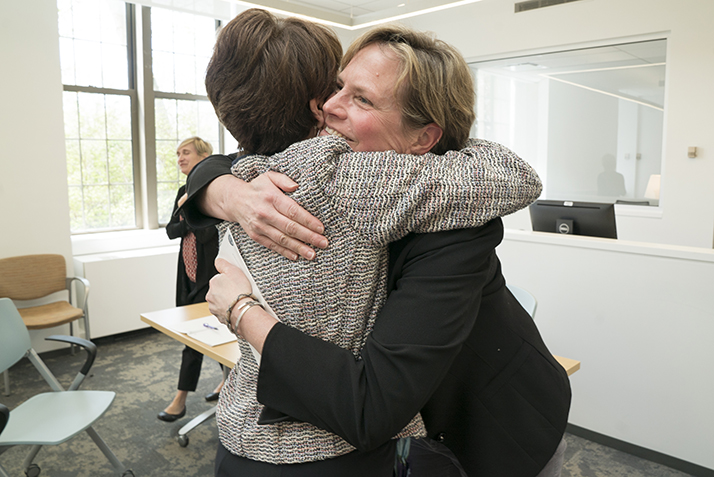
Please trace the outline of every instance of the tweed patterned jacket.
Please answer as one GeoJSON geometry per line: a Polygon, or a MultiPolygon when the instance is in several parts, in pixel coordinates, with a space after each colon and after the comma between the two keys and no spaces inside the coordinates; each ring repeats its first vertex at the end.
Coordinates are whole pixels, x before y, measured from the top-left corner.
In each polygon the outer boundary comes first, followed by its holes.
{"type": "MultiPolygon", "coordinates": [[[[241,158],[232,168],[233,174],[248,181],[269,170],[282,172],[297,182],[300,187],[290,196],[323,222],[330,245],[326,250],[318,250],[313,261],[291,261],[254,242],[238,224],[224,222],[219,226],[220,240],[227,231],[231,233],[262,294],[283,323],[352,351],[356,360],[378,313],[386,299],[388,244],[412,232],[431,232],[479,226],[494,218],[514,212],[528,205],[540,195],[541,183],[534,169],[502,145],[481,140],[471,140],[465,149],[440,156],[429,154],[419,156],[399,155],[392,152],[353,153],[344,140],[336,137],[319,137],[298,143],[271,157],[252,155],[241,158]]],[[[339,456],[355,449],[337,435],[305,422],[284,422],[259,426],[258,419],[263,407],[256,399],[258,367],[246,341],[238,338],[243,357],[227,378],[216,413],[221,443],[232,453],[255,460],[277,464],[308,462],[339,456]]],[[[396,437],[427,435],[421,417],[417,415],[396,437]]]]}

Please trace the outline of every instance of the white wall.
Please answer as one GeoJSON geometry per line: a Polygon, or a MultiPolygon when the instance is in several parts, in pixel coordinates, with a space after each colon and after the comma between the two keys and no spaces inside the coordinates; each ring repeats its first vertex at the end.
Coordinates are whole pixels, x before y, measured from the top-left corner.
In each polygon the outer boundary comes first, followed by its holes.
{"type": "Polygon", "coordinates": [[[526,288],[538,298],[536,323],[552,353],[582,361],[581,369],[571,376],[573,397],[569,423],[714,470],[714,410],[712,403],[714,388],[711,366],[714,361],[714,348],[711,343],[714,330],[714,296],[710,291],[714,278],[714,250],[645,244],[603,239],[510,231],[498,250],[507,282],[526,288]]]}
{"type": "MultiPolygon", "coordinates": [[[[69,276],[73,274],[72,248],[70,238],[69,211],[62,106],[62,90],[59,59],[59,42],[57,34],[57,9],[55,0],[0,1],[0,46],[0,88],[3,98],[3,111],[0,115],[0,143],[3,147],[0,165],[0,258],[35,253],[57,253],[65,256],[69,276]]],[[[60,344],[43,341],[46,336],[69,333],[69,325],[31,332],[33,346],[40,351],[62,347],[60,344]]]]}
{"type": "Polygon", "coordinates": [[[90,329],[92,339],[149,327],[139,319],[142,313],[175,307],[177,262],[179,251],[179,244],[166,246],[107,253],[101,253],[76,256],[74,261],[77,274],[88,279],[92,285],[88,301],[90,329]]]}
{"type": "MultiPolygon", "coordinates": [[[[404,22],[418,29],[433,31],[440,38],[455,45],[468,60],[492,59],[513,54],[558,49],[580,45],[587,46],[630,39],[668,37],[665,125],[661,203],[664,209],[660,217],[618,217],[618,228],[631,240],[711,248],[714,236],[714,137],[711,133],[714,128],[714,92],[710,86],[714,74],[714,29],[711,24],[714,14],[714,2],[710,0],[585,0],[514,14],[514,0],[484,0],[477,3],[410,19],[404,22]],[[696,160],[687,158],[687,146],[698,146],[700,154],[696,160]]],[[[506,221],[506,227],[528,227],[529,220],[516,219],[506,221]]]]}
{"type": "Polygon", "coordinates": [[[0,88],[2,92],[3,112],[0,116],[0,142],[3,146],[0,165],[0,257],[37,253],[58,253],[66,256],[68,264],[68,271],[72,272],[68,196],[62,106],[62,87],[60,73],[56,1],[51,0],[0,1],[0,15],[2,27],[0,31],[0,88]]]}

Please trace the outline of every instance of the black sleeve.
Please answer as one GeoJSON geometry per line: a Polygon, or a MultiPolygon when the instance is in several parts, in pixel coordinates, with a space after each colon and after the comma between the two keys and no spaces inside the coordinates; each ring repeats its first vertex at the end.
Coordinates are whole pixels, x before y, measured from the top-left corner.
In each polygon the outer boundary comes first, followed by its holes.
{"type": "Polygon", "coordinates": [[[402,262],[395,264],[396,282],[357,361],[349,351],[281,324],[274,326],[265,341],[260,368],[257,397],[261,403],[302,421],[307,421],[337,434],[360,450],[372,449],[396,435],[424,405],[439,385],[474,325],[483,289],[492,277],[493,251],[503,235],[499,220],[480,228],[407,236],[407,245],[400,255],[402,262]]]}
{"type": "Polygon", "coordinates": [[[222,221],[205,215],[200,210],[196,202],[196,196],[215,179],[223,175],[231,174],[232,157],[224,155],[214,155],[208,157],[197,164],[188,175],[186,185],[187,199],[180,209],[183,212],[187,222],[192,228],[197,229],[215,225],[222,221]]]}
{"type": "Polygon", "coordinates": [[[166,227],[167,234],[170,239],[181,238],[185,236],[189,229],[185,220],[181,220],[181,214],[177,213],[178,207],[178,202],[185,192],[186,186],[181,186],[178,191],[175,201],[174,206],[170,220],[166,227]]]}

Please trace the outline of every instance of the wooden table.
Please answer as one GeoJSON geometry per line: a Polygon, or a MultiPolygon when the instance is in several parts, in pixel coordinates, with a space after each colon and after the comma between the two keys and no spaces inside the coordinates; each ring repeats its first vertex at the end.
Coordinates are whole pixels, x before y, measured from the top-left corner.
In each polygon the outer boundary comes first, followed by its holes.
{"type": "Polygon", "coordinates": [[[190,305],[141,314],[141,321],[184,344],[219,362],[230,369],[234,367],[240,356],[239,346],[235,341],[212,347],[185,334],[174,331],[173,327],[181,323],[211,315],[206,302],[190,305]]]}
{"type": "Polygon", "coordinates": [[[564,367],[569,377],[571,375],[580,369],[580,361],[568,358],[561,357],[559,356],[553,355],[556,360],[564,367]]]}

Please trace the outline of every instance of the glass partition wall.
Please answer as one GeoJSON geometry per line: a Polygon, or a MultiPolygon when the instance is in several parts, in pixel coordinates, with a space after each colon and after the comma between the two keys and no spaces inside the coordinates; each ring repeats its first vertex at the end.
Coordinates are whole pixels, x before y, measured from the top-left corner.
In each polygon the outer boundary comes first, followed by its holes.
{"type": "Polygon", "coordinates": [[[666,41],[662,39],[470,63],[476,77],[477,115],[474,136],[498,142],[508,146],[535,167],[544,183],[543,199],[568,200],[658,206],[662,151],[666,41]]]}

